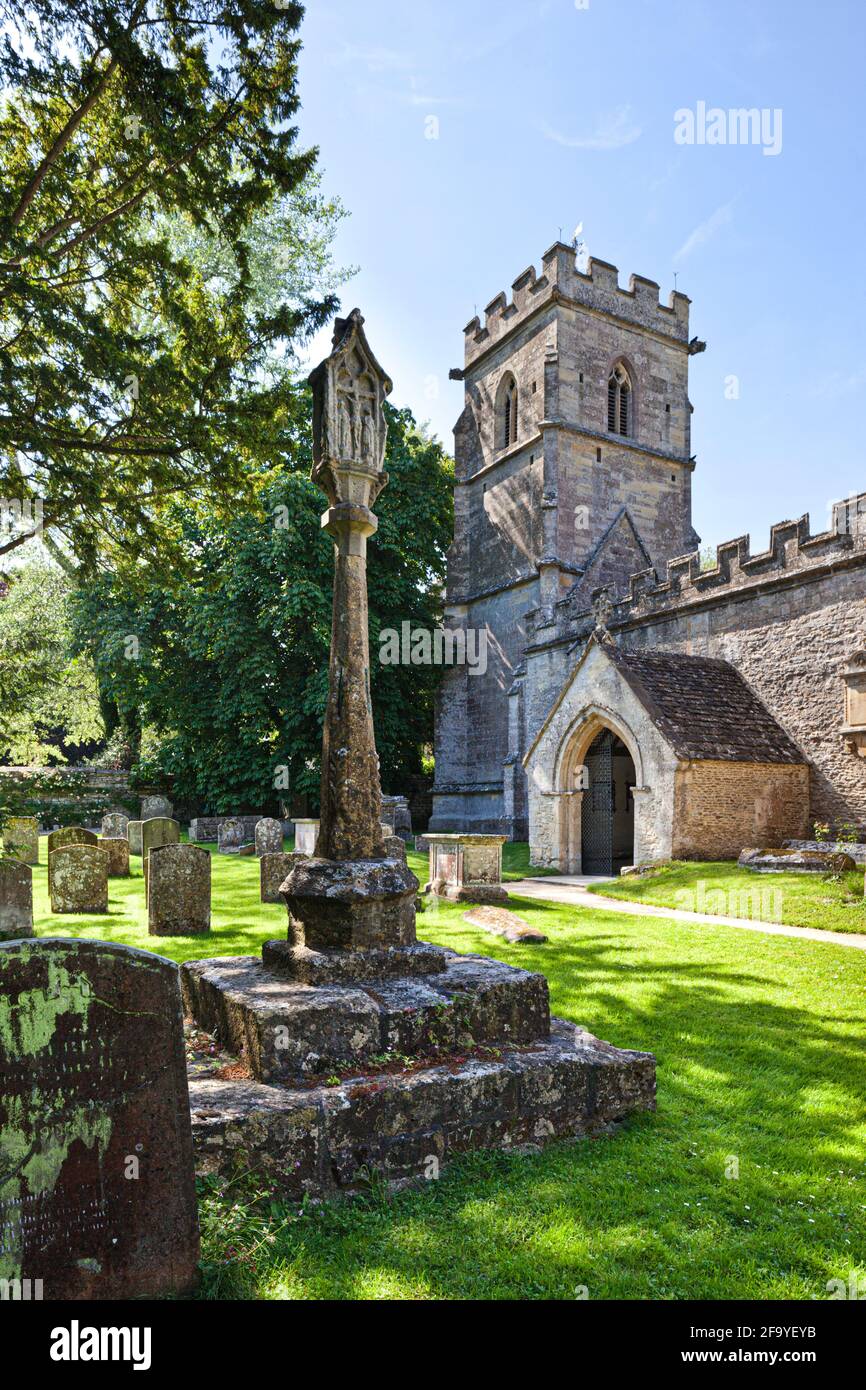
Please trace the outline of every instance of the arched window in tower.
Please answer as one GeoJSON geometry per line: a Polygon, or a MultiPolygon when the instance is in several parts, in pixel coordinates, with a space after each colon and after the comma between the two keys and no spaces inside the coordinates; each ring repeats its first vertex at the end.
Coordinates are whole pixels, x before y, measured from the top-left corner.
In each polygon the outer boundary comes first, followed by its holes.
{"type": "Polygon", "coordinates": [[[497,419],[498,447],[505,448],[515,443],[518,436],[518,388],[513,375],[509,374],[499,383],[497,419]]]}
{"type": "Polygon", "coordinates": [[[608,431],[628,437],[632,432],[632,390],[629,375],[622,363],[618,363],[611,374],[608,383],[608,431]]]}

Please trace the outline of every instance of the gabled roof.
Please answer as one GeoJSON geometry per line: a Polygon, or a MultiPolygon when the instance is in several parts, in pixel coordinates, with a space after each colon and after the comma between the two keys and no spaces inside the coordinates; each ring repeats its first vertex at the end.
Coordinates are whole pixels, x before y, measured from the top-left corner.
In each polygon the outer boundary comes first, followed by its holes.
{"type": "Polygon", "coordinates": [[[608,639],[599,643],[680,759],[803,764],[806,759],[737,670],[727,661],[671,652],[640,652],[624,650],[608,639]]]}

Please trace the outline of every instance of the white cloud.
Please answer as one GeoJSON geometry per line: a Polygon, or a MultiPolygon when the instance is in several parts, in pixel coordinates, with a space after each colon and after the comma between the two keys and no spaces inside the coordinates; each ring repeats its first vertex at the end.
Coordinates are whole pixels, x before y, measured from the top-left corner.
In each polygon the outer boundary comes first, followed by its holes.
{"type": "Polygon", "coordinates": [[[631,120],[631,107],[626,105],[600,117],[595,132],[589,135],[571,136],[557,130],[545,122],[541,122],[540,129],[545,138],[568,148],[592,150],[613,150],[635,142],[641,135],[641,128],[631,120]]]}
{"type": "Polygon", "coordinates": [[[712,239],[721,228],[732,221],[734,204],[736,197],[718,208],[703,222],[694,229],[674,255],[674,261],[678,261],[687,257],[696,249],[712,239]]]}

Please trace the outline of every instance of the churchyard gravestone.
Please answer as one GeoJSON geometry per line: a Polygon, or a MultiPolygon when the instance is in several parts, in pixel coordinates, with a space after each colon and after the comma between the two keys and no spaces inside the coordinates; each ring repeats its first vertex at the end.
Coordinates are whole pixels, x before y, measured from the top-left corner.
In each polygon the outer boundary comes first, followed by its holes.
{"type": "Polygon", "coordinates": [[[199,1246],[182,1014],[176,965],[154,954],[107,942],[48,938],[0,944],[0,1046],[0,1170],[0,1279],[41,1281],[44,1300],[153,1298],[191,1292],[195,1286],[199,1246]]]}
{"type": "Polygon", "coordinates": [[[316,843],[318,835],[320,823],[318,819],[303,818],[295,820],[295,850],[299,853],[311,856],[315,854],[316,843]]]}
{"type": "Polygon", "coordinates": [[[143,822],[131,820],[128,824],[127,829],[127,838],[129,846],[130,855],[140,857],[142,853],[142,828],[143,822]]]}
{"type": "Polygon", "coordinates": [[[210,931],[211,917],[211,855],[199,846],[178,843],[151,848],[148,859],[148,929],[150,934],[166,936],[204,934],[210,931]]]}
{"type": "Polygon", "coordinates": [[[74,913],[81,914],[108,912],[108,854],[97,846],[79,844],[64,846],[54,851],[49,857],[48,880],[52,914],[74,913]]]}
{"type": "Polygon", "coordinates": [[[108,837],[102,836],[99,841],[99,847],[108,855],[108,878],[128,877],[130,873],[130,854],[128,841],[124,838],[108,837]]]}
{"type": "Polygon", "coordinates": [[[172,802],[163,795],[154,794],[142,797],[141,808],[141,821],[158,818],[171,819],[174,814],[174,808],[172,802]]]}
{"type": "Polygon", "coordinates": [[[283,849],[283,831],[281,821],[271,818],[262,818],[257,823],[255,829],[255,854],[260,857],[266,854],[280,853],[283,849]]]}
{"type": "Polygon", "coordinates": [[[103,818],[101,828],[101,835],[103,839],[126,838],[130,817],[123,813],[114,812],[106,814],[103,818]]]}
{"type": "Polygon", "coordinates": [[[39,857],[39,823],[36,817],[11,817],[6,821],[3,831],[3,841],[4,853],[9,857],[29,865],[37,864],[39,857]]]}
{"type": "Polygon", "coordinates": [[[220,820],[218,826],[218,853],[237,854],[249,839],[242,820],[237,817],[233,817],[220,820]]]}
{"type": "Polygon", "coordinates": [[[283,901],[278,890],[298,861],[299,855],[292,853],[281,852],[262,855],[260,861],[260,898],[263,903],[279,903],[283,901]]]}
{"type": "Polygon", "coordinates": [[[387,796],[383,795],[381,799],[381,818],[389,827],[389,833],[398,836],[405,841],[412,838],[412,820],[407,798],[402,796],[387,796]]]}
{"type": "Polygon", "coordinates": [[[0,940],[33,936],[32,871],[29,865],[13,859],[0,859],[0,940]]]}
{"type": "Polygon", "coordinates": [[[96,834],[80,826],[68,826],[52,832],[47,836],[47,852],[50,862],[50,855],[57,849],[73,845],[97,845],[98,839],[96,834]]]}
{"type": "Polygon", "coordinates": [[[163,817],[156,817],[142,822],[142,853],[143,869],[146,891],[148,886],[149,872],[149,857],[150,851],[161,846],[180,843],[180,824],[171,818],[163,817]]]}

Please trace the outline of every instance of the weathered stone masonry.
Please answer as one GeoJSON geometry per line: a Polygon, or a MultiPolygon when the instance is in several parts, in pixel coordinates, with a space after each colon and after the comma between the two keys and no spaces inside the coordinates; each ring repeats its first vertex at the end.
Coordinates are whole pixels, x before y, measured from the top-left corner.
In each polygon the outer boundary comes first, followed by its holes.
{"type": "MultiPolygon", "coordinates": [[[[515,283],[512,303],[499,296],[466,329],[466,404],[456,428],[455,538],[449,560],[447,622],[488,631],[488,668],[484,676],[459,667],[443,681],[437,713],[435,802],[431,831],[476,830],[529,838],[528,785],[523,761],[600,622],[623,650],[657,650],[720,658],[737,669],[800,750],[809,778],[799,818],[866,823],[866,732],[848,729],[845,711],[845,674],[866,648],[866,493],[837,506],[829,529],[812,535],[807,517],[773,526],[769,549],[752,555],[748,536],[718,546],[716,568],[701,572],[691,520],[689,357],[704,346],[689,337],[688,298],[676,293],[662,306],[655,284],[633,276],[628,291],[618,288],[615,268],[593,259],[586,276],[575,269],[573,249],[556,244],[544,257],[541,276],[527,270],[515,283]],[[613,365],[623,362],[632,385],[630,429],[625,439],[607,429],[607,384],[613,365]],[[504,378],[513,378],[518,398],[516,440],[502,438],[500,395],[504,378]]],[[[676,793],[679,831],[704,825],[717,801],[719,844],[734,847],[743,825],[723,827],[725,802],[742,776],[739,795],[760,800],[759,773],[720,769],[714,785],[708,763],[699,775],[665,788],[670,819],[676,793]]],[[[672,824],[651,834],[646,816],[645,832],[670,848],[676,838],[672,824]]]]}

